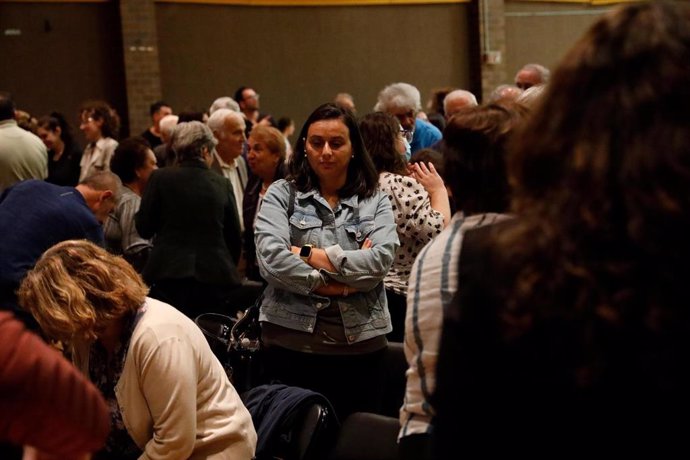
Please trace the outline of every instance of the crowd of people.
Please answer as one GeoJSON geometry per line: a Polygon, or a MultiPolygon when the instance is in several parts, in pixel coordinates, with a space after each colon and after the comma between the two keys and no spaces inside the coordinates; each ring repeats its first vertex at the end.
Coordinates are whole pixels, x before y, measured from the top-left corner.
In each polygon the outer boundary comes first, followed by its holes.
{"type": "Polygon", "coordinates": [[[251,415],[194,319],[208,311],[238,318],[249,308],[258,309],[263,357],[261,380],[314,390],[327,398],[341,421],[356,412],[380,413],[385,395],[384,356],[390,342],[402,342],[408,364],[398,440],[400,459],[429,459],[481,452],[560,456],[600,449],[633,452],[651,445],[660,450],[682,447],[682,418],[689,406],[686,394],[690,317],[684,307],[684,261],[690,254],[685,231],[690,230],[690,27],[690,8],[671,2],[640,2],[616,8],[596,22],[552,72],[537,63],[520,68],[513,84],[499,86],[482,104],[466,89],[447,87],[435,91],[424,113],[418,89],[405,82],[383,87],[371,113],[357,114],[352,96],[344,92],[312,111],[291,145],[293,122],[260,112],[259,94],[249,86],[214,101],[207,114],[177,113],[163,101],[151,105],[152,126],[139,136],[117,141],[118,114],[104,101],[87,101],[79,110],[86,147],[80,150],[63,114],[53,113],[36,121],[36,136],[17,126],[12,95],[0,93],[0,335],[1,441],[27,446],[25,458],[133,458],[251,459],[258,439],[251,415]]]}

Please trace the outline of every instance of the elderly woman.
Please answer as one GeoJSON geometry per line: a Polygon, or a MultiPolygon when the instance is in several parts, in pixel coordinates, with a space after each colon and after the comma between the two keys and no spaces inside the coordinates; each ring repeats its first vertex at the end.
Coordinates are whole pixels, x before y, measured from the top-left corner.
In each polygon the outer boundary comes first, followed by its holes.
{"type": "Polygon", "coordinates": [[[192,318],[204,312],[224,312],[226,301],[241,281],[236,267],[241,248],[241,235],[234,196],[229,180],[210,170],[216,140],[208,127],[199,121],[178,124],[173,133],[171,146],[179,161],[178,167],[162,168],[153,172],[142,198],[140,209],[135,218],[137,231],[144,238],[153,238],[153,248],[143,271],[143,277],[151,287],[151,296],[172,304],[192,318]]]}
{"type": "Polygon", "coordinates": [[[156,159],[150,147],[144,138],[129,138],[122,141],[116,149],[111,162],[111,171],[119,176],[123,184],[122,192],[117,205],[104,225],[104,232],[106,243],[106,248],[112,253],[121,255],[134,266],[138,273],[142,270],[152,246],[150,241],[140,237],[135,228],[134,217],[139,208],[142,195],[151,174],[157,168],[156,159]]]}
{"type": "Polygon", "coordinates": [[[437,235],[441,232],[450,219],[451,215],[448,194],[443,181],[432,164],[418,163],[410,166],[410,176],[408,176],[408,166],[404,159],[405,145],[399,122],[392,116],[382,112],[375,112],[364,116],[360,121],[359,126],[366,148],[371,156],[379,175],[379,188],[391,201],[400,242],[400,246],[396,252],[392,268],[384,280],[389,309],[392,317],[393,330],[388,337],[390,341],[403,342],[408,282],[413,262],[422,248],[437,235]]]}
{"type": "Polygon", "coordinates": [[[110,254],[92,243],[82,240],[70,240],[56,245],[46,251],[22,283],[19,292],[20,304],[32,313],[47,336],[68,344],[74,362],[99,388],[109,402],[113,427],[100,458],[125,460],[139,458],[162,459],[251,459],[254,453],[256,437],[250,416],[201,332],[195,324],[171,306],[146,297],[147,288],[132,267],[121,258],[110,254]]]}
{"type": "Polygon", "coordinates": [[[120,120],[115,110],[103,101],[88,101],[83,104],[80,110],[81,123],[80,128],[88,142],[80,161],[80,181],[97,171],[107,171],[110,167],[110,161],[118,144],[116,140],[120,120]]]}
{"type": "Polygon", "coordinates": [[[442,335],[435,393],[437,458],[445,458],[448,451],[472,456],[479,449],[488,457],[527,455],[534,458],[573,458],[607,452],[624,459],[652,451],[657,459],[688,455],[687,428],[690,346],[690,319],[687,296],[690,222],[690,64],[690,8],[683,2],[639,2],[613,10],[599,19],[564,57],[507,161],[513,191],[512,207],[516,220],[466,233],[459,268],[458,302],[449,308],[442,335]]]}
{"type": "Polygon", "coordinates": [[[391,266],[398,241],[390,202],[386,195],[378,191],[376,170],[363,144],[356,122],[350,113],[332,104],[324,104],[311,114],[302,129],[290,165],[290,180],[279,180],[270,186],[265,196],[256,221],[257,257],[261,274],[268,283],[261,306],[262,336],[266,349],[268,374],[288,384],[314,389],[329,398],[341,418],[354,411],[373,411],[380,396],[378,385],[382,352],[387,347],[386,335],[391,329],[383,281],[391,266]]]}
{"type": "Polygon", "coordinates": [[[257,125],[252,131],[248,140],[247,164],[256,178],[248,184],[243,200],[244,240],[246,263],[246,274],[248,279],[256,281],[262,281],[256,262],[256,249],[254,239],[254,228],[257,211],[270,184],[286,175],[284,166],[286,153],[284,138],[281,132],[274,128],[261,125],[257,125]]]}

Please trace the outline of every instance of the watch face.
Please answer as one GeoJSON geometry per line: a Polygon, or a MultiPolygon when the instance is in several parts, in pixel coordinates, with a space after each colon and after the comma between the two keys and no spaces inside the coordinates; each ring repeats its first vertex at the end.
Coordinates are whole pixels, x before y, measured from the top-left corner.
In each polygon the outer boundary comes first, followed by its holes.
{"type": "Polygon", "coordinates": [[[306,245],[301,247],[299,256],[303,258],[308,258],[310,255],[312,247],[310,246],[306,246],[306,245]]]}

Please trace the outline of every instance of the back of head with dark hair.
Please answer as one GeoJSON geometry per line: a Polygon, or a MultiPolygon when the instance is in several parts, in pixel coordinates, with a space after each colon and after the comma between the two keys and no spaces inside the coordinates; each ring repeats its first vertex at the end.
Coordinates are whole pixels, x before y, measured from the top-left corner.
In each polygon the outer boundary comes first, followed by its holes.
{"type": "Polygon", "coordinates": [[[247,89],[250,87],[245,86],[241,86],[235,91],[234,96],[234,100],[239,104],[244,98],[242,92],[247,89]]]}
{"type": "Polygon", "coordinates": [[[277,127],[281,132],[284,132],[287,127],[294,122],[288,117],[282,117],[278,119],[276,128],[277,127]]]}
{"type": "Polygon", "coordinates": [[[187,111],[183,111],[178,114],[178,124],[181,123],[195,121],[204,122],[204,112],[187,111]]]}
{"type": "Polygon", "coordinates": [[[446,178],[445,169],[445,163],[443,155],[439,151],[429,148],[425,148],[419,150],[414,153],[410,159],[410,164],[413,164],[421,162],[433,164],[438,173],[444,180],[444,182],[448,182],[446,178]]]}
{"type": "Polygon", "coordinates": [[[0,91],[0,121],[14,119],[16,107],[12,95],[8,92],[0,91]]]}
{"type": "Polygon", "coordinates": [[[397,150],[397,139],[400,134],[400,123],[392,116],[383,112],[374,112],[366,115],[360,119],[359,126],[365,146],[372,159],[378,173],[387,172],[402,175],[407,175],[407,168],[406,163],[403,157],[397,150]]]}
{"type": "Polygon", "coordinates": [[[463,109],[452,118],[444,131],[444,146],[443,150],[445,174],[459,209],[468,215],[486,212],[505,212],[509,205],[509,190],[506,172],[506,143],[516,124],[522,117],[520,112],[495,104],[463,109]]]}
{"type": "Polygon", "coordinates": [[[124,139],[118,145],[111,160],[110,168],[113,173],[117,174],[123,183],[128,184],[137,180],[136,170],[144,166],[147,158],[150,147],[145,139],[137,136],[124,139]]]}
{"type": "Polygon", "coordinates": [[[371,196],[376,192],[378,184],[378,175],[375,167],[364,145],[356,120],[350,111],[341,108],[332,103],[327,103],[320,106],[312,112],[301,129],[294,151],[289,163],[289,179],[293,180],[298,190],[305,192],[315,189],[319,189],[319,180],[309,166],[306,151],[306,140],[310,126],[317,121],[340,119],[348,128],[352,150],[354,156],[349,163],[346,183],[338,192],[340,197],[347,197],[356,195],[361,198],[371,196]]]}

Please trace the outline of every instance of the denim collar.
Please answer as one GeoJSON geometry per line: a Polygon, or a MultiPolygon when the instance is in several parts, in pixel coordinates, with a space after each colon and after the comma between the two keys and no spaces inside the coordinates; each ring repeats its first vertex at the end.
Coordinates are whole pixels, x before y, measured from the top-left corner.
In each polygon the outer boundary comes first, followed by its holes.
{"type": "MultiPolygon", "coordinates": [[[[325,200],[317,189],[312,189],[306,192],[296,191],[296,195],[297,199],[302,199],[311,198],[325,200]]],[[[340,206],[344,205],[349,207],[353,209],[358,207],[358,195],[351,195],[353,196],[342,198],[340,200],[340,206]]]]}

